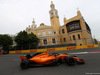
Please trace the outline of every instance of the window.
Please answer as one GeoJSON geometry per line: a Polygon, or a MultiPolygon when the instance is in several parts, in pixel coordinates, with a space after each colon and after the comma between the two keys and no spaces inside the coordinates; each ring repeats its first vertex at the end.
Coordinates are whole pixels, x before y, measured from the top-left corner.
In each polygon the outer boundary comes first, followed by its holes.
{"type": "Polygon", "coordinates": [[[64,42],[66,42],[66,38],[63,38],[64,42]]]}
{"type": "Polygon", "coordinates": [[[77,20],[70,22],[66,24],[66,26],[68,33],[72,31],[79,30],[81,30],[80,24],[80,20],[77,20]]]}
{"type": "Polygon", "coordinates": [[[62,33],[65,33],[64,29],[62,29],[62,33]]]}
{"type": "Polygon", "coordinates": [[[78,23],[77,22],[75,25],[75,29],[81,28],[80,27],[78,23]]]}
{"type": "Polygon", "coordinates": [[[73,40],[75,40],[75,35],[73,35],[73,40]]]}
{"type": "Polygon", "coordinates": [[[43,30],[43,36],[47,35],[46,34],[45,30],[44,32],[43,30]]]}
{"type": "Polygon", "coordinates": [[[70,26],[70,30],[74,30],[74,26],[73,24],[70,26]]]}
{"type": "Polygon", "coordinates": [[[78,39],[80,39],[80,34],[78,34],[78,39]]]}
{"type": "Polygon", "coordinates": [[[38,32],[38,35],[40,35],[40,32],[38,32]]]}
{"type": "Polygon", "coordinates": [[[51,34],[51,31],[48,31],[48,34],[51,34]]]}
{"type": "Polygon", "coordinates": [[[47,44],[47,40],[46,39],[42,41],[44,42],[42,43],[47,44]]]}
{"type": "Polygon", "coordinates": [[[55,39],[52,39],[52,43],[55,43],[56,42],[55,39]]]}
{"type": "Polygon", "coordinates": [[[54,34],[56,34],[56,32],[54,30],[54,34]]]}

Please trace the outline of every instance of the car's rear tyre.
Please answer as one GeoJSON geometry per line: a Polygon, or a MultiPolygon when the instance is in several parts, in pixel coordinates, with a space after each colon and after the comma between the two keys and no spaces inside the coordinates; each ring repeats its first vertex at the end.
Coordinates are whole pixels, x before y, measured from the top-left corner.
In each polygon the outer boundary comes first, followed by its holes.
{"type": "Polygon", "coordinates": [[[20,64],[21,69],[27,69],[29,66],[29,61],[27,60],[23,60],[20,64]]]}
{"type": "Polygon", "coordinates": [[[77,64],[85,64],[85,63],[84,59],[79,59],[79,61],[77,61],[77,64]]]}
{"type": "Polygon", "coordinates": [[[71,66],[75,65],[75,59],[71,57],[68,57],[67,59],[67,63],[70,67],[71,66]]]}

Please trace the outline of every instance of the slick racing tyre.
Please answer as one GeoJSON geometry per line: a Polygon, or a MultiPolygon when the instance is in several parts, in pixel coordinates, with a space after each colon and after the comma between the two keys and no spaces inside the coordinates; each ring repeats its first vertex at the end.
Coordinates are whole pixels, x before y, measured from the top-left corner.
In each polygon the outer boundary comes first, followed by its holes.
{"type": "Polygon", "coordinates": [[[85,63],[84,59],[79,59],[77,62],[77,64],[85,64],[85,63]]]}
{"type": "Polygon", "coordinates": [[[67,63],[70,67],[71,66],[75,65],[75,59],[71,57],[68,57],[67,59],[67,63]]]}
{"type": "Polygon", "coordinates": [[[29,61],[27,60],[23,60],[20,64],[21,69],[27,69],[29,66],[29,61]]]}

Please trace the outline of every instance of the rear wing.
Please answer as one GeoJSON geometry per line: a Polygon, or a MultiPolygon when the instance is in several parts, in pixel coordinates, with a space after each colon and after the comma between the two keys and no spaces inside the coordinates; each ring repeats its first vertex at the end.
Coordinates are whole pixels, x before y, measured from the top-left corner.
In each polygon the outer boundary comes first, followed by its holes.
{"type": "Polygon", "coordinates": [[[20,56],[20,59],[23,60],[27,59],[26,56],[20,56]]]}

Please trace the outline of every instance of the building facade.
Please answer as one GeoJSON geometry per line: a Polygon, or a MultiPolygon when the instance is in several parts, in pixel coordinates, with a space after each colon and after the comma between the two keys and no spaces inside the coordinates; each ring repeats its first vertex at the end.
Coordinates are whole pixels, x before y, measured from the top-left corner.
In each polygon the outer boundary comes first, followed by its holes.
{"type": "Polygon", "coordinates": [[[26,30],[28,33],[32,33],[31,32],[35,34],[40,40],[39,46],[55,45],[56,43],[56,45],[67,44],[71,44],[75,43],[77,46],[84,45],[88,45],[93,44],[93,40],[91,34],[91,30],[87,23],[85,21],[79,10],[78,9],[77,14],[76,16],[72,18],[67,20],[68,19],[64,18],[64,25],[61,26],[60,24],[58,12],[55,8],[55,4],[54,6],[53,2],[51,2],[51,6],[50,4],[51,10],[49,11],[50,17],[51,26],[46,25],[43,23],[42,22],[38,28],[37,25],[36,26],[35,22],[33,18],[32,25],[26,28],[26,30]]]}

